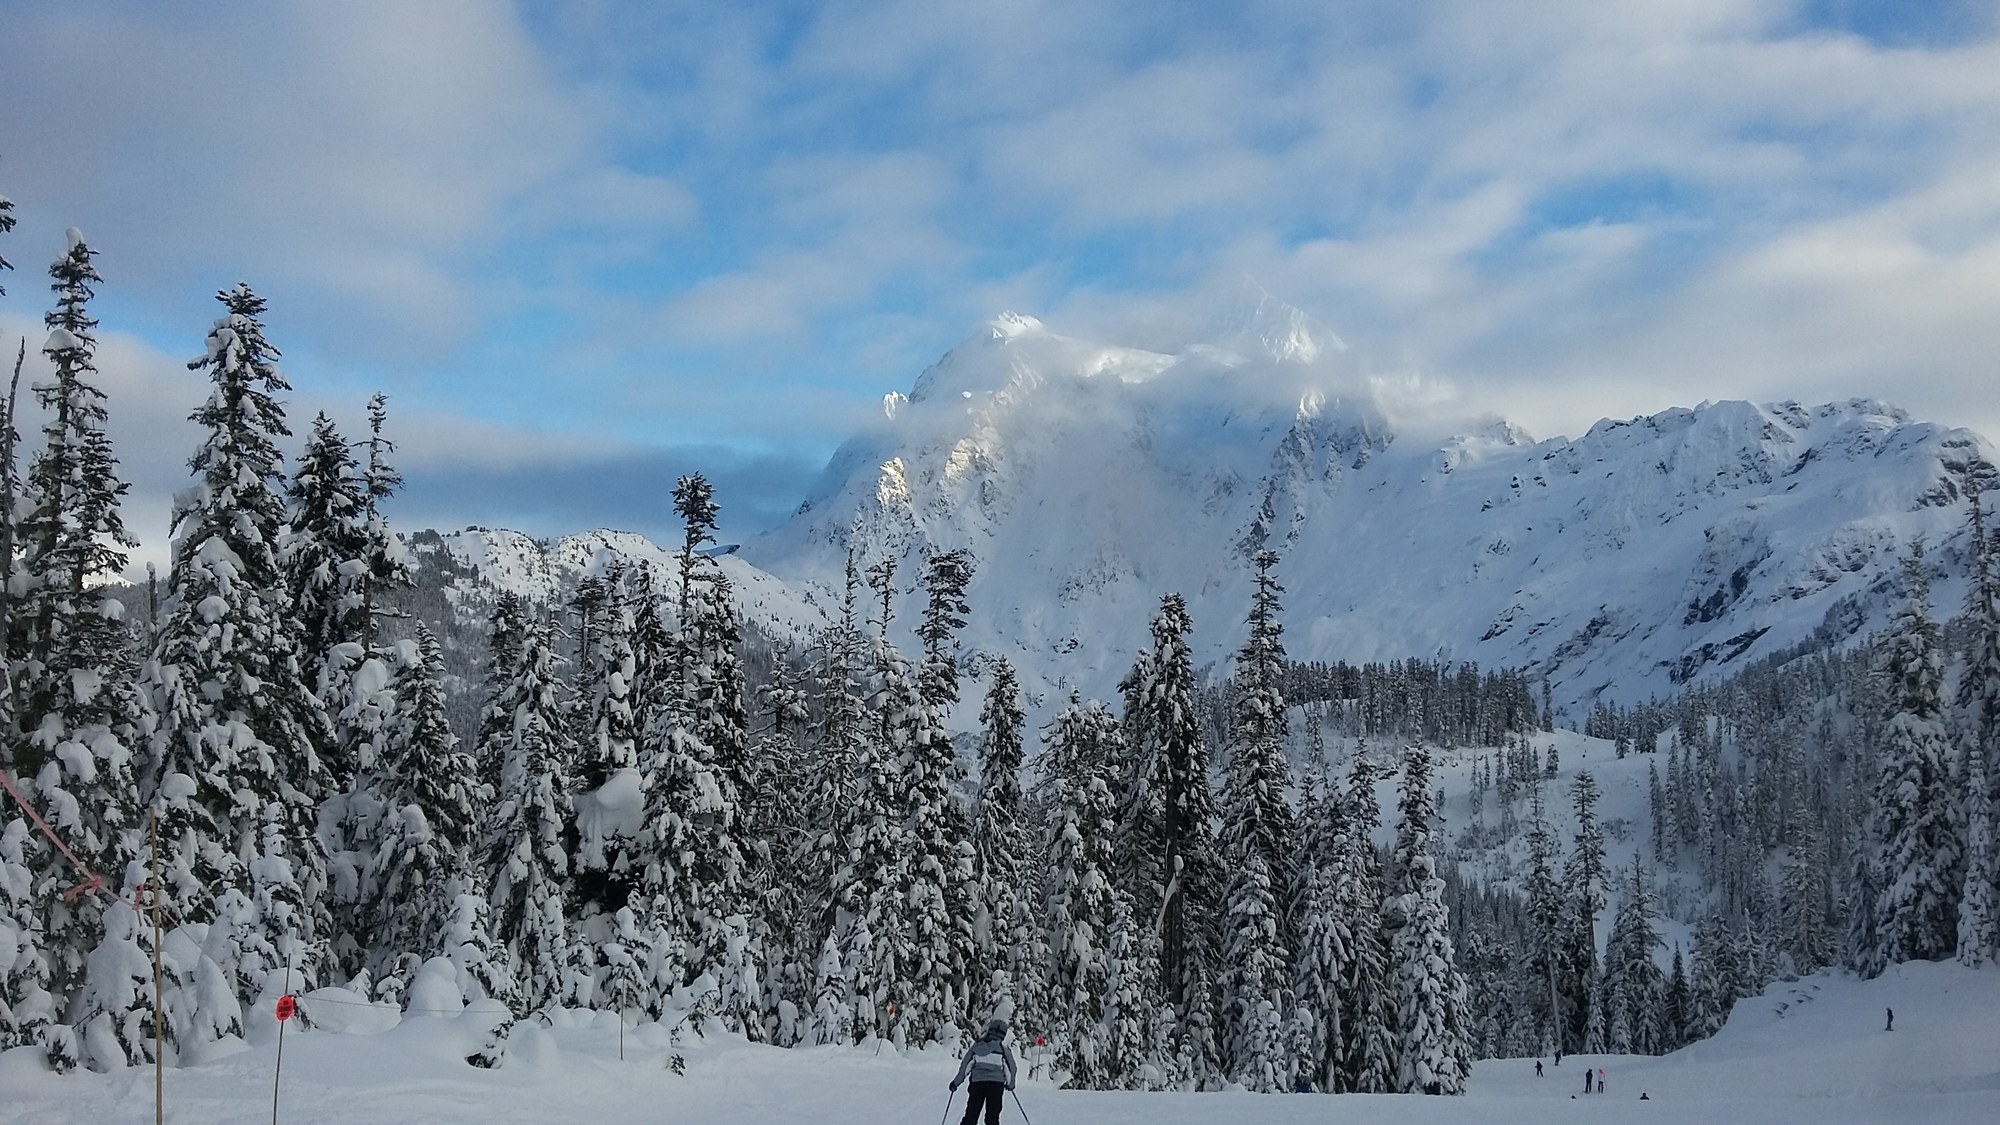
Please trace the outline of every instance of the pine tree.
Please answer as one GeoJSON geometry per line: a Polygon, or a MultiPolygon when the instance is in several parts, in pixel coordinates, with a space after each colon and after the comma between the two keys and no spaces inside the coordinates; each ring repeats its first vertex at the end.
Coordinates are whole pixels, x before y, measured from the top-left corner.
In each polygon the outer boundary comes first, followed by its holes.
{"type": "MultiPolygon", "coordinates": [[[[130,636],[119,621],[124,606],[109,597],[101,581],[122,571],[131,539],[124,530],[118,506],[127,486],[118,480],[105,425],[105,395],[93,385],[96,322],[86,309],[98,278],[90,248],[72,229],[68,253],[50,266],[58,305],[44,320],[51,333],[43,350],[54,370],[54,380],[35,386],[36,395],[47,414],[43,447],[24,482],[30,510],[20,526],[22,554],[18,564],[27,592],[15,622],[22,628],[18,667],[8,669],[18,721],[25,734],[14,761],[40,814],[93,870],[115,880],[106,892],[117,896],[139,818],[132,748],[140,739],[130,636]]],[[[87,958],[101,930],[101,897],[69,891],[87,878],[51,852],[44,855],[31,894],[49,974],[47,986],[63,1012],[84,982],[87,958]]],[[[59,1053],[64,1062],[74,1055],[65,1041],[59,1053]]]]}
{"type": "MultiPolygon", "coordinates": [[[[322,683],[329,655],[336,644],[360,642],[364,632],[362,605],[355,563],[364,553],[365,498],[352,449],[325,413],[316,415],[288,488],[289,517],[280,555],[293,612],[300,628],[299,647],[308,682],[328,694],[332,686],[322,683]]],[[[337,783],[345,785],[353,763],[345,767],[328,766],[337,783]]],[[[336,706],[329,694],[321,695],[329,707],[336,706]]]]}
{"type": "Polygon", "coordinates": [[[398,709],[384,737],[379,770],[386,815],[371,862],[376,911],[369,948],[369,972],[377,983],[394,974],[405,984],[414,979],[413,970],[431,957],[452,952],[449,940],[460,923],[460,902],[471,873],[476,824],[472,817],[476,804],[471,756],[460,749],[446,719],[442,646],[427,628],[419,624],[415,641],[402,649],[396,695],[398,709]]]}
{"type": "Polygon", "coordinates": [[[1380,1093],[1394,1090],[1397,1043],[1390,992],[1390,955],[1381,921],[1387,889],[1373,839],[1381,817],[1374,786],[1379,773],[1361,746],[1354,755],[1343,812],[1345,832],[1336,846],[1339,865],[1335,879],[1335,914],[1351,938],[1353,951],[1338,986],[1341,999],[1341,1092],[1380,1093]]]}
{"type": "Polygon", "coordinates": [[[1565,995],[1573,1000],[1565,1030],[1565,1050],[1574,1053],[1600,1053],[1604,1048],[1596,1033],[1601,1031],[1598,961],[1595,933],[1596,916],[1603,910],[1605,877],[1604,838],[1594,815],[1598,791],[1592,774],[1579,771],[1571,786],[1576,824],[1575,846],[1564,869],[1564,897],[1562,969],[1565,995]]]}
{"type": "Polygon", "coordinates": [[[576,771],[578,790],[574,798],[576,850],[571,891],[583,926],[598,918],[608,919],[626,906],[645,860],[636,853],[636,839],[640,826],[642,783],[638,757],[638,719],[631,692],[636,674],[635,619],[625,601],[622,570],[614,567],[601,583],[598,604],[584,638],[590,653],[579,664],[579,693],[584,709],[576,771]]]}
{"type": "Polygon", "coordinates": [[[995,661],[981,717],[983,730],[980,789],[972,835],[979,902],[976,929],[980,970],[973,975],[974,1021],[1000,1004],[1011,1006],[1016,1027],[1040,1026],[1044,1016],[1032,954],[1036,921],[1033,903],[1033,857],[1019,777],[1023,757],[1022,728],[1025,721],[1013,668],[1004,658],[995,661]]]}
{"type": "Polygon", "coordinates": [[[510,967],[530,1011],[579,1001],[573,976],[580,956],[565,911],[565,892],[571,865],[563,847],[563,829],[569,819],[568,789],[560,774],[562,718],[556,695],[556,676],[548,623],[536,620],[523,633],[511,684],[501,703],[513,716],[511,731],[496,749],[504,756],[503,787],[491,811],[485,869],[490,873],[494,939],[510,956],[510,967]]]}
{"type": "Polygon", "coordinates": [[[1300,811],[1301,861],[1297,866],[1298,884],[1293,897],[1298,948],[1292,966],[1293,1008],[1289,1043],[1297,1074],[1316,1092],[1336,1093],[1344,1087],[1341,1062],[1344,1035],[1342,987],[1357,952],[1350,919],[1340,908],[1342,890],[1338,882],[1347,829],[1345,803],[1326,775],[1324,758],[1317,752],[1307,775],[1300,811]]]}
{"type": "MultiPolygon", "coordinates": [[[[1146,856],[1134,865],[1147,882],[1131,885],[1139,914],[1155,916],[1160,940],[1161,984],[1167,998],[1190,1024],[1208,1021],[1211,996],[1207,989],[1220,953],[1214,920],[1218,918],[1223,881],[1210,827],[1216,819],[1216,801],[1208,779],[1208,757],[1198,718],[1188,637],[1193,629],[1182,596],[1169,593],[1152,623],[1153,648],[1141,664],[1144,678],[1130,678],[1127,736],[1142,740],[1130,750],[1137,780],[1123,802],[1130,850],[1146,856]]],[[[1197,1058],[1196,1064],[1211,1069],[1214,1058],[1197,1058]]]]}
{"type": "Polygon", "coordinates": [[[1417,742],[1405,752],[1398,832],[1389,891],[1382,907],[1393,971],[1390,992],[1391,1023],[1396,1037],[1395,1073],[1398,1091],[1431,1094],[1463,1094],[1470,1065],[1464,983],[1457,967],[1443,896],[1444,884],[1436,873],[1431,837],[1435,809],[1429,750],[1417,742]]]}
{"type": "Polygon", "coordinates": [[[1565,898],[1552,870],[1558,847],[1545,815],[1540,790],[1536,787],[1531,796],[1532,818],[1527,838],[1530,864],[1525,888],[1528,934],[1526,961],[1536,985],[1529,990],[1538,1013],[1548,1049],[1565,1050],[1564,1030],[1567,1018],[1564,930],[1565,898]]]}
{"type": "Polygon", "coordinates": [[[1889,876],[1876,898],[1876,925],[1883,955],[1890,963],[1950,957],[1956,946],[1961,843],[1952,821],[1954,803],[1947,778],[1948,746],[1942,722],[1942,663],[1937,625],[1930,619],[1921,548],[1914,547],[1905,565],[1909,601],[1890,634],[1884,668],[1894,714],[1888,725],[1877,797],[1875,833],[1881,857],[1879,868],[1889,876]]]}
{"type": "Polygon", "coordinates": [[[970,611],[964,595],[973,573],[972,554],[963,548],[928,554],[923,582],[926,592],[926,605],[916,632],[923,649],[923,662],[919,674],[919,685],[925,701],[940,708],[950,708],[959,698],[956,633],[965,626],[964,615],[970,611]]]}
{"type": "MultiPolygon", "coordinates": [[[[153,786],[162,810],[163,873],[175,915],[194,922],[215,917],[215,889],[238,891],[251,904],[266,893],[253,886],[247,862],[276,850],[290,867],[299,900],[296,934],[265,929],[260,945],[298,944],[297,968],[310,982],[326,962],[330,927],[325,859],[315,832],[319,804],[331,787],[319,750],[331,743],[330,723],[300,669],[297,625],[285,604],[276,544],[283,515],[277,438],[288,433],[277,394],[287,388],[259,319],[266,304],[244,286],[219,294],[227,312],[208,335],[208,352],[190,367],[208,370],[214,387],[208,402],[191,416],[209,432],[191,462],[202,487],[177,514],[168,606],[144,680],[159,719],[150,745],[153,786]],[[275,839],[267,834],[266,810],[275,806],[275,839]]],[[[273,915],[257,923],[270,928],[284,920],[273,915]]]]}
{"type": "Polygon", "coordinates": [[[1614,923],[1606,952],[1603,991],[1606,1014],[1606,1049],[1617,1054],[1656,1054],[1671,1049],[1667,1041],[1664,1014],[1666,984],[1652,953],[1661,943],[1652,923],[1652,893],[1645,887],[1635,862],[1631,881],[1614,923]]]}
{"type": "Polygon", "coordinates": [[[1263,550],[1256,555],[1256,589],[1249,617],[1249,636],[1238,655],[1236,724],[1222,796],[1221,857],[1230,872],[1223,922],[1222,1017],[1225,1073],[1254,1090],[1289,1089],[1291,1084],[1281,1042],[1290,955],[1288,938],[1281,925],[1277,886],[1290,886],[1295,849],[1294,821],[1286,797],[1291,775],[1284,756],[1285,706],[1279,684],[1284,658],[1277,618],[1279,587],[1271,573],[1277,555],[1263,550]]]}
{"type": "Polygon", "coordinates": [[[1965,833],[1965,872],[1958,917],[1957,951],[1960,962],[1975,967],[2000,957],[2000,845],[1995,839],[1996,789],[2000,791],[2000,769],[1994,762],[2000,755],[2000,575],[1995,575],[1994,542],[1987,532],[1980,495],[1972,495],[1970,526],[1974,560],[1974,573],[1968,615],[1975,631],[1973,648],[1960,686],[1960,700],[1968,711],[1963,793],[1965,833]]]}
{"type": "Polygon", "coordinates": [[[1096,700],[1086,703],[1073,696],[1044,734],[1043,777],[1039,796],[1051,817],[1045,852],[1043,916],[1049,959],[1049,1027],[1060,1065],[1070,1072],[1072,1085],[1099,1089],[1109,1081],[1096,1048],[1096,1029],[1104,1019],[1109,977],[1108,950],[1120,896],[1111,879],[1114,810],[1107,768],[1117,756],[1118,724],[1096,700]]]}

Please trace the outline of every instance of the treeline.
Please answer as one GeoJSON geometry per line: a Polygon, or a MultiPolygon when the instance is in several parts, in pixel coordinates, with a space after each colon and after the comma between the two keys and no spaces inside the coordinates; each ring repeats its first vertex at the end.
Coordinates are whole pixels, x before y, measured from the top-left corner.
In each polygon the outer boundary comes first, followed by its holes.
{"type": "Polygon", "coordinates": [[[1516,668],[1486,673],[1473,664],[1411,659],[1389,663],[1291,662],[1284,667],[1283,689],[1288,700],[1302,704],[1319,704],[1332,729],[1351,737],[1420,740],[1437,747],[1496,746],[1513,734],[1551,728],[1546,701],[1538,702],[1526,674],[1516,668]]]}
{"type": "Polygon", "coordinates": [[[1040,780],[1024,781],[1025,722],[1011,669],[993,668],[983,710],[980,781],[972,799],[942,716],[959,695],[957,645],[971,560],[953,551],[926,559],[915,659],[893,645],[894,563],[851,564],[843,615],[808,651],[776,659],[753,693],[729,582],[708,553],[718,507],[698,474],[674,489],[686,536],[672,568],[613,568],[556,608],[500,597],[490,618],[488,673],[471,743],[454,736],[441,643],[427,622],[393,619],[408,604],[411,557],[379,512],[400,485],[379,395],[358,444],[318,417],[288,471],[278,443],[290,433],[262,298],[232,288],[197,360],[212,389],[192,415],[204,434],[174,516],[170,566],[156,608],[130,615],[103,580],[123,571],[131,545],[95,367],[95,252],[75,232],[51,272],[41,446],[19,478],[12,427],[4,440],[4,774],[10,790],[0,826],[0,1047],[32,1046],[54,1068],[114,1066],[199,1059],[277,996],[332,984],[392,1004],[494,1001],[506,1012],[468,1062],[501,1065],[512,1021],[575,1006],[710,1022],[774,1044],[929,1041],[1002,1011],[1049,1044],[1053,1069],[1086,1086],[1460,1092],[1469,1062],[1463,995],[1431,843],[1435,817],[1428,751],[1405,751],[1399,841],[1385,866],[1373,845],[1375,764],[1359,759],[1345,788],[1316,772],[1293,807],[1274,557],[1262,554],[1219,779],[1200,721],[1184,603],[1168,595],[1114,709],[1078,698],[1043,732],[1040,780]]]}

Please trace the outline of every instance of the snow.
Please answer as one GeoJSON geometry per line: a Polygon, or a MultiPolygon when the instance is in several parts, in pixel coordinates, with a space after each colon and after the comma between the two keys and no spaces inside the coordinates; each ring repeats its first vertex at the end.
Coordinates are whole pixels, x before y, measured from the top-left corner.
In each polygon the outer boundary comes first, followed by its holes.
{"type": "MultiPolygon", "coordinates": [[[[1917,962],[1871,982],[1830,974],[1778,986],[1739,1003],[1727,1027],[1711,1039],[1665,1057],[1569,1056],[1536,1079],[1532,1059],[1481,1062],[1462,1098],[1086,1092],[1060,1090],[1030,1070],[1005,1118],[1045,1125],[1207,1125],[1213,1121],[1418,1123],[1445,1122],[1532,1125],[1554,1122],[1781,1125],[2000,1120],[2000,970],[1917,962]],[[1577,1079],[1584,1065],[1605,1070],[1608,1094],[1583,1096],[1577,1079]],[[1896,1031],[1883,1032],[1885,1008],[1896,1010],[1896,1031]]],[[[306,1125],[358,1122],[512,1123],[586,1119],[603,1125],[693,1120],[718,1125],[926,1125],[965,1104],[945,1088],[957,1062],[944,1046],[909,1052],[846,1047],[771,1048],[724,1035],[702,1038],[655,1023],[625,1026],[612,1014],[562,1013],[552,1027],[525,1020],[514,1027],[501,1068],[483,1071],[465,1063],[500,1016],[491,1002],[476,1003],[462,1015],[395,1015],[337,990],[319,990],[303,1000],[317,1026],[292,1025],[286,1037],[280,1121],[306,1125]]],[[[43,1070],[33,1047],[0,1054],[9,1121],[150,1121],[152,1084],[144,1070],[58,1077],[43,1070]]],[[[269,1120],[275,1038],[166,1075],[167,1120],[231,1125],[269,1120]]]]}

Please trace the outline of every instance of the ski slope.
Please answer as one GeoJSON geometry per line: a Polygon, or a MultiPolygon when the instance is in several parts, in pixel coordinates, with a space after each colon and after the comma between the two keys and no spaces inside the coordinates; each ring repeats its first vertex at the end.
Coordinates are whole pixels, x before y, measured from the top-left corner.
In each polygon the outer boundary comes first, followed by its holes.
{"type": "MultiPolygon", "coordinates": [[[[1970,970],[1951,964],[1912,964],[1867,983],[1837,973],[1780,985],[1740,1003],[1720,1035],[1661,1058],[1572,1056],[1537,1080],[1531,1060],[1482,1061],[1464,1098],[1095,1092],[1063,1091],[1040,1078],[1025,1079],[1004,1120],[1035,1125],[1208,1125],[1212,1123],[1435,1122],[1536,1125],[1546,1122],[1749,1123],[1988,1123],[2000,1120],[2000,969],[1970,970]],[[1581,1095],[1583,1066],[1603,1067],[1610,1094],[1581,1095]],[[1896,1010],[1896,1030],[1883,1032],[1885,1007],[1896,1010]]],[[[578,1014],[572,1025],[517,1027],[506,1066],[487,1072],[464,1064],[483,1026],[476,1016],[399,1018],[392,1012],[339,1002],[346,994],[327,990],[304,1002],[324,1024],[286,1036],[280,1121],[302,1125],[584,1123],[588,1125],[689,1122],[717,1125],[928,1125],[944,1116],[954,1059],[945,1047],[907,1053],[843,1047],[779,1050],[721,1036],[674,1045],[659,1024],[627,1029],[623,1062],[615,1018],[578,1014]],[[684,1057],[685,1074],[668,1069],[674,1052],[684,1057]]],[[[0,1122],[135,1125],[153,1120],[151,1070],[49,1075],[29,1048],[0,1054],[0,1122]]],[[[252,1043],[212,1062],[167,1072],[167,1120],[185,1125],[230,1125],[270,1121],[276,1026],[267,1014],[251,1030],[252,1043]]],[[[951,1121],[963,1110],[963,1094],[951,1098],[951,1121]]]]}

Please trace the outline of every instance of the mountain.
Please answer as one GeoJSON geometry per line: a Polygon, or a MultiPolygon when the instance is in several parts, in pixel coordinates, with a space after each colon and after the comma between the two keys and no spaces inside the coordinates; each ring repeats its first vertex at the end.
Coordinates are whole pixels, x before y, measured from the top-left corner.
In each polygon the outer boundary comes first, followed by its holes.
{"type": "MultiPolygon", "coordinates": [[[[1808,641],[1838,645],[1882,625],[1901,597],[1901,558],[1915,540],[1926,542],[1938,612],[1957,612],[1966,575],[1964,477],[1997,460],[1990,442],[1869,399],[1825,404],[1718,402],[1595,425],[1580,438],[1537,441],[1510,423],[1490,418],[1440,442],[1438,420],[1386,406],[1331,331],[1257,290],[1184,342],[1159,351],[1071,338],[1017,313],[999,315],[884,402],[880,420],[844,444],[793,518],[719,560],[752,627],[779,639],[805,639],[838,608],[847,551],[863,565],[896,558],[900,634],[914,627],[924,553],[964,547],[976,560],[965,652],[1009,657],[1038,711],[1075,691],[1108,698],[1140,645],[1162,594],[1181,592],[1193,611],[1197,659],[1222,675],[1241,641],[1255,550],[1278,553],[1288,651],[1295,660],[1389,661],[1411,657],[1528,668],[1573,717],[1600,699],[1635,703],[1808,641]]],[[[502,587],[545,602],[620,557],[654,566],[663,593],[675,589],[673,553],[634,534],[598,530],[546,544],[512,532],[477,529],[412,537],[430,585],[470,624],[502,587]]],[[[958,719],[967,726],[978,705],[973,692],[958,719]]]]}
{"type": "Polygon", "coordinates": [[[1129,663],[1161,594],[1180,591],[1194,612],[1196,654],[1222,670],[1241,639],[1253,551],[1267,547],[1279,554],[1288,650],[1295,659],[1389,660],[1413,656],[1531,668],[1570,709],[1600,698],[1637,701],[1813,638],[1838,643],[1878,626],[1899,596],[1900,557],[1917,538],[1929,543],[1941,612],[1956,612],[1964,572],[1962,475],[1995,457],[1987,440],[1867,399],[1813,406],[1719,402],[1598,424],[1580,438],[1539,441],[1497,419],[1441,442],[1406,436],[1423,428],[1391,415],[1347,362],[1339,340],[1298,312],[1261,296],[1206,340],[1161,352],[1067,338],[1020,314],[1000,315],[921,374],[908,394],[889,394],[879,423],[845,444],[792,520],[743,546],[742,557],[817,604],[831,604],[845,556],[899,559],[899,585],[913,592],[925,550],[967,548],[977,560],[967,650],[1008,655],[1049,702],[1071,687],[1105,697],[1129,663]]]}

